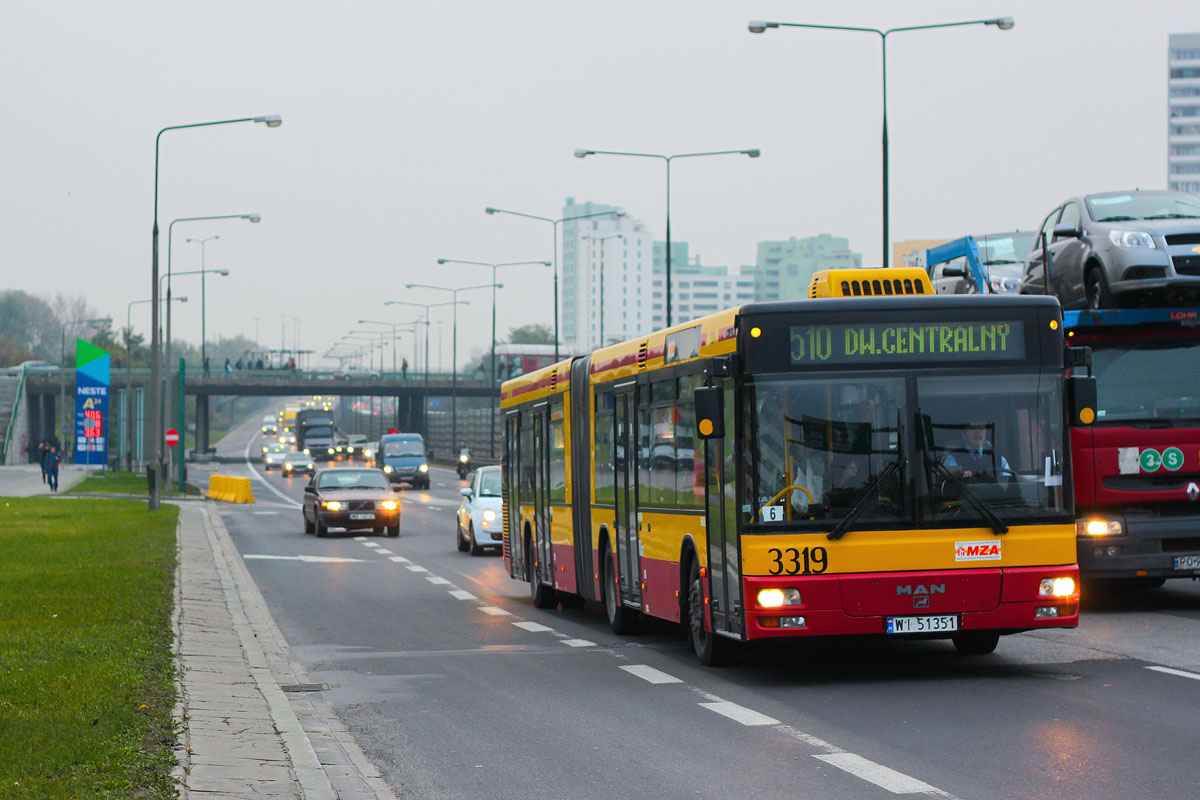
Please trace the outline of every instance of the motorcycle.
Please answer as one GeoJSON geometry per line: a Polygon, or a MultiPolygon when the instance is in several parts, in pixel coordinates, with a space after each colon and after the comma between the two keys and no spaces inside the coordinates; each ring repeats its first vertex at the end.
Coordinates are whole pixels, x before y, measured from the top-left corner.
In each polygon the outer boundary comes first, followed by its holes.
{"type": "Polygon", "coordinates": [[[464,480],[471,470],[471,458],[469,450],[464,448],[459,454],[456,469],[459,478],[464,480]]]}

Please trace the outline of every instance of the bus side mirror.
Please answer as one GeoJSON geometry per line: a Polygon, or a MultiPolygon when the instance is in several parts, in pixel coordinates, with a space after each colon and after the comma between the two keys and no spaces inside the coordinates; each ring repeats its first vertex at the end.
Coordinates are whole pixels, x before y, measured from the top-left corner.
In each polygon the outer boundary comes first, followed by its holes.
{"type": "Polygon", "coordinates": [[[695,411],[697,435],[701,439],[716,439],[724,437],[724,391],[718,387],[699,387],[694,390],[695,411]]]}
{"type": "Polygon", "coordinates": [[[1095,377],[1072,376],[1067,379],[1068,400],[1071,413],[1070,426],[1090,426],[1095,421],[1097,414],[1097,383],[1095,377]]]}

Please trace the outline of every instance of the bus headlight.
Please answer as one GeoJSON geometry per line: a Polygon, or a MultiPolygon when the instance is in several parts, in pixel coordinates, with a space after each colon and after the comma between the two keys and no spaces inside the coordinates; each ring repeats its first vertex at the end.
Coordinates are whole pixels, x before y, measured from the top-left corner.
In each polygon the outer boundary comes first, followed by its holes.
{"type": "Polygon", "coordinates": [[[420,472],[425,473],[429,471],[429,469],[428,464],[422,464],[420,465],[419,470],[420,472]]]}
{"type": "Polygon", "coordinates": [[[389,474],[393,472],[393,467],[390,465],[384,465],[383,470],[384,472],[389,474]]]}
{"type": "Polygon", "coordinates": [[[1107,518],[1077,519],[1077,535],[1093,537],[1106,536],[1124,536],[1123,522],[1119,519],[1107,518]]]}
{"type": "Polygon", "coordinates": [[[1039,585],[1038,594],[1041,597],[1055,597],[1059,598],[1070,597],[1074,595],[1076,590],[1076,581],[1071,577],[1060,577],[1058,578],[1046,578],[1042,579],[1039,585]]]}
{"type": "Polygon", "coordinates": [[[787,605],[801,605],[801,596],[799,590],[795,588],[780,589],[776,588],[759,590],[757,597],[757,602],[760,607],[769,608],[775,608],[787,605]]]}

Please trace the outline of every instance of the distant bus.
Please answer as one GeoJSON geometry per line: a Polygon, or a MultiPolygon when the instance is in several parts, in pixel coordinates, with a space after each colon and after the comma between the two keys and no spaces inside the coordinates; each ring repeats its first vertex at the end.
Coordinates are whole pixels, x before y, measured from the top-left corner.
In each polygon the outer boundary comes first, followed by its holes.
{"type": "MultiPolygon", "coordinates": [[[[550,365],[555,362],[555,346],[551,344],[503,344],[496,347],[497,373],[498,380],[506,380],[527,374],[550,365]]],[[[559,358],[570,354],[561,345],[559,349],[559,358]]]]}

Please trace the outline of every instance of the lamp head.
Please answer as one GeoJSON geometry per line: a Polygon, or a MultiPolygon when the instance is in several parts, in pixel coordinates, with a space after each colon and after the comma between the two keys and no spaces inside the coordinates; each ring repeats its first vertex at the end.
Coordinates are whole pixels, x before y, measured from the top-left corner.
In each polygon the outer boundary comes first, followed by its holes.
{"type": "Polygon", "coordinates": [[[741,152],[751,158],[759,158],[761,155],[761,150],[757,148],[753,148],[741,152]]]}
{"type": "Polygon", "coordinates": [[[253,118],[254,123],[261,123],[270,128],[279,127],[282,123],[282,119],[280,115],[276,114],[272,114],[253,118]]]}
{"type": "Polygon", "coordinates": [[[496,209],[492,207],[486,207],[485,209],[485,213],[489,215],[491,215],[497,213],[497,209],[496,209]]]}
{"type": "Polygon", "coordinates": [[[626,211],[623,209],[619,209],[612,213],[616,218],[622,218],[626,216],[626,211]]]}
{"type": "Polygon", "coordinates": [[[242,217],[253,224],[258,224],[261,220],[261,215],[257,214],[249,214],[242,217]]]}
{"type": "Polygon", "coordinates": [[[1015,21],[1013,17],[1001,17],[986,22],[985,24],[995,26],[1001,30],[1011,30],[1015,25],[1015,21]]]}
{"type": "Polygon", "coordinates": [[[447,259],[442,258],[438,258],[437,261],[438,264],[443,264],[447,263],[447,259]]]}
{"type": "Polygon", "coordinates": [[[543,262],[539,262],[544,266],[548,266],[546,267],[552,266],[552,262],[548,261],[541,261],[543,262]]]}
{"type": "Polygon", "coordinates": [[[767,28],[778,28],[779,26],[777,22],[764,21],[760,20],[753,20],[748,23],[748,28],[749,32],[759,34],[763,33],[767,28]]]}
{"type": "Polygon", "coordinates": [[[221,270],[217,270],[217,273],[223,276],[227,276],[230,274],[228,269],[219,269],[221,270]]]}
{"type": "Polygon", "coordinates": [[[189,299],[185,296],[180,296],[182,297],[173,298],[177,301],[182,303],[186,303],[189,299]]]}
{"type": "Polygon", "coordinates": [[[405,288],[407,289],[411,289],[414,288],[415,284],[409,283],[407,283],[405,288]]]}
{"type": "Polygon", "coordinates": [[[574,156],[581,159],[586,157],[589,155],[595,154],[595,151],[591,150],[581,149],[574,149],[574,156]]]}

